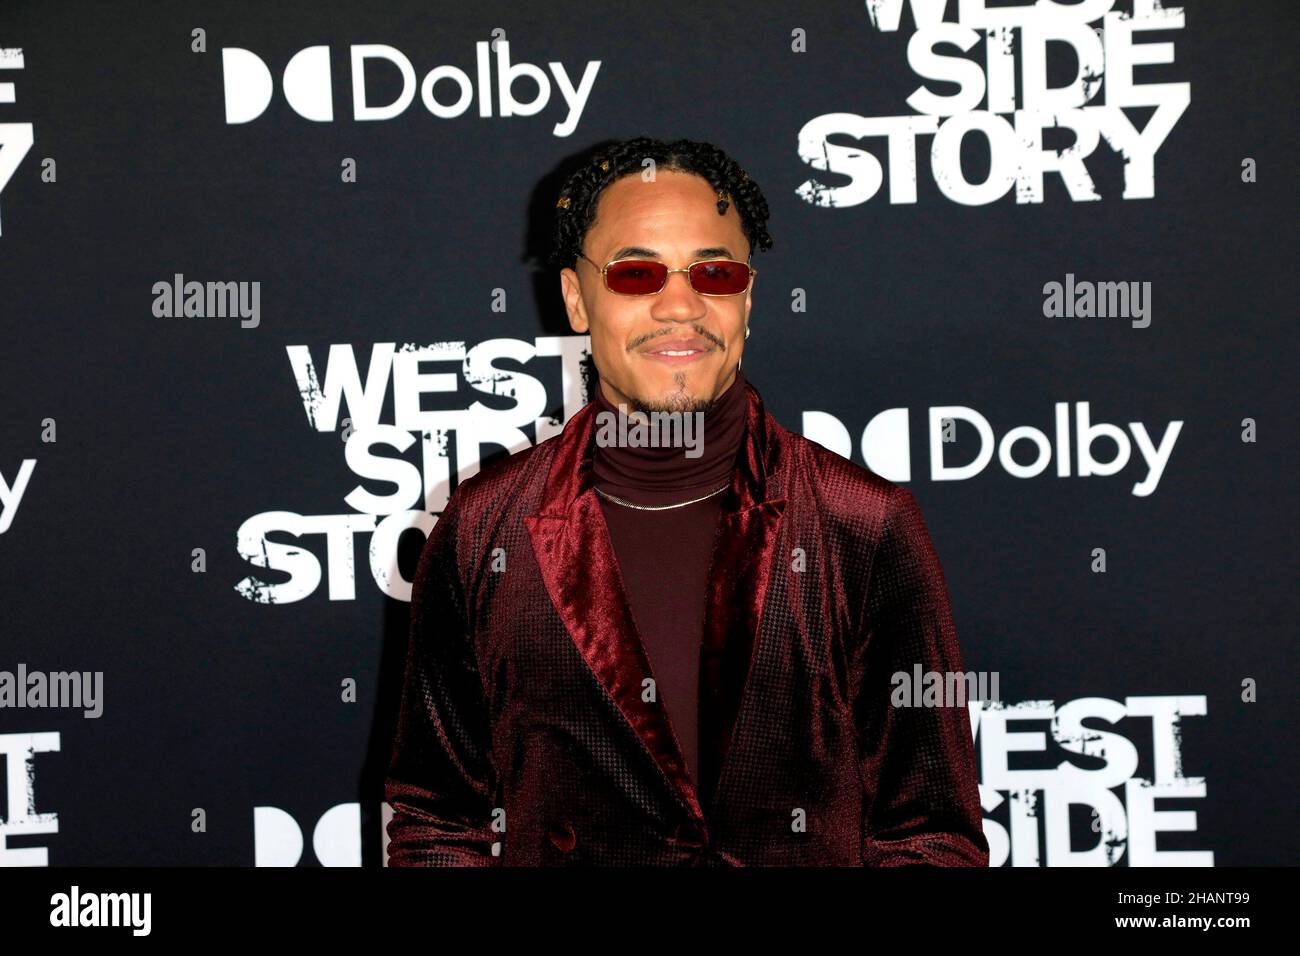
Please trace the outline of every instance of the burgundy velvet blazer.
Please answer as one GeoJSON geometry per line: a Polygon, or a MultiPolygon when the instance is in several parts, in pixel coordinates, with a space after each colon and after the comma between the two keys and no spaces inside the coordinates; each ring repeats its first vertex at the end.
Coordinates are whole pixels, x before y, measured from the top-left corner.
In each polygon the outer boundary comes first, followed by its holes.
{"type": "Polygon", "coordinates": [[[701,780],[691,780],[665,707],[644,689],[653,672],[635,627],[591,474],[596,405],[588,403],[555,437],[491,465],[459,485],[426,541],[413,584],[410,637],[398,727],[384,793],[391,807],[389,865],[987,866],[971,726],[966,707],[892,707],[891,675],[898,671],[964,671],[940,564],[911,492],[779,425],[747,381],[747,419],[732,485],[722,494],[701,650],[700,709],[701,780]]]}

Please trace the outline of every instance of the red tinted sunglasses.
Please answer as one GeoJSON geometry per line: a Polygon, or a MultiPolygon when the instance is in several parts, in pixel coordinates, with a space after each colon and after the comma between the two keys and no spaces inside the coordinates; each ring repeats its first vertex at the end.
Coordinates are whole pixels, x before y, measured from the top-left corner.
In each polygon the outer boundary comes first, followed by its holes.
{"type": "Polygon", "coordinates": [[[666,264],[654,260],[631,258],[614,260],[601,267],[584,254],[578,254],[601,271],[606,288],[615,294],[636,296],[656,294],[662,291],[670,274],[678,272],[686,273],[692,289],[700,295],[715,296],[729,296],[745,292],[757,270],[745,263],[725,258],[696,261],[684,268],[669,269],[666,264]]]}

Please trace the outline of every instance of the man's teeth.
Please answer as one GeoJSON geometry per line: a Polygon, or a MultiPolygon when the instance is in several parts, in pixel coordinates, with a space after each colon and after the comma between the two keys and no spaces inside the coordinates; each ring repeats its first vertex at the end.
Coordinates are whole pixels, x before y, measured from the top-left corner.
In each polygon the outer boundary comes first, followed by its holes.
{"type": "Polygon", "coordinates": [[[659,354],[678,356],[682,356],[694,354],[699,350],[692,349],[690,350],[682,350],[678,351],[662,350],[659,354]]]}

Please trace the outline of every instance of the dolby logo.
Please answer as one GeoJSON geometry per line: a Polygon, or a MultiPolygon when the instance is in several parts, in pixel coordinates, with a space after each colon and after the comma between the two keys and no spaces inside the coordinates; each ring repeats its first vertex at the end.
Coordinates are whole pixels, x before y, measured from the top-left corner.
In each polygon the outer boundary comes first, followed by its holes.
{"type": "MultiPolygon", "coordinates": [[[[1134,496],[1147,496],[1156,491],[1184,421],[1170,421],[1157,442],[1142,422],[1129,422],[1126,428],[1106,422],[1092,423],[1089,402],[1074,402],[1072,417],[1070,403],[1055,402],[1052,433],[1030,425],[1015,426],[998,437],[987,417],[966,406],[935,406],[928,409],[930,477],[934,482],[972,479],[992,464],[995,455],[1002,469],[1015,478],[1028,479],[1044,474],[1054,462],[1054,474],[1061,478],[1117,475],[1133,461],[1144,468],[1131,490],[1134,496]]],[[[875,415],[862,430],[860,448],[867,467],[888,480],[907,483],[912,477],[910,411],[906,408],[892,408],[875,415]]],[[[802,416],[802,435],[849,459],[853,443],[849,430],[836,416],[820,411],[805,411],[802,416]]]]}
{"type": "MultiPolygon", "coordinates": [[[[479,118],[533,116],[543,111],[556,91],[564,102],[564,119],[553,126],[553,135],[564,138],[575,130],[594,84],[601,61],[588,61],[580,81],[575,84],[562,62],[548,62],[549,73],[532,63],[510,63],[510,43],[500,38],[491,45],[486,41],[477,42],[473,75],[453,64],[436,65],[418,80],[414,66],[405,54],[393,47],[380,44],[350,45],[352,116],[355,121],[391,120],[405,112],[418,95],[426,111],[436,118],[449,119],[463,115],[476,103],[479,118]],[[388,102],[378,103],[366,90],[367,63],[372,71],[387,70],[401,82],[401,92],[388,102]],[[533,94],[531,100],[519,99],[515,90],[518,83],[521,95],[533,94]]],[[[300,50],[286,63],[281,77],[284,100],[300,117],[317,122],[334,121],[334,95],[330,47],[321,44],[300,50]]],[[[270,68],[262,58],[245,48],[222,48],[226,124],[248,123],[262,115],[273,98],[274,82],[270,68]]]]}

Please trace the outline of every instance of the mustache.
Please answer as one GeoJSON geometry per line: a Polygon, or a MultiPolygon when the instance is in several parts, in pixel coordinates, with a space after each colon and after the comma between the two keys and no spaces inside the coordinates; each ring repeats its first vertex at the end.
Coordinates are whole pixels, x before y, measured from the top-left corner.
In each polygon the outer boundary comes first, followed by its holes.
{"type": "MultiPolygon", "coordinates": [[[[659,337],[676,335],[680,327],[664,329],[658,332],[649,334],[631,342],[628,346],[629,351],[639,348],[643,344],[659,337]]],[[[697,325],[690,325],[691,330],[711,342],[722,351],[726,351],[726,346],[721,338],[709,331],[697,325]]]]}

